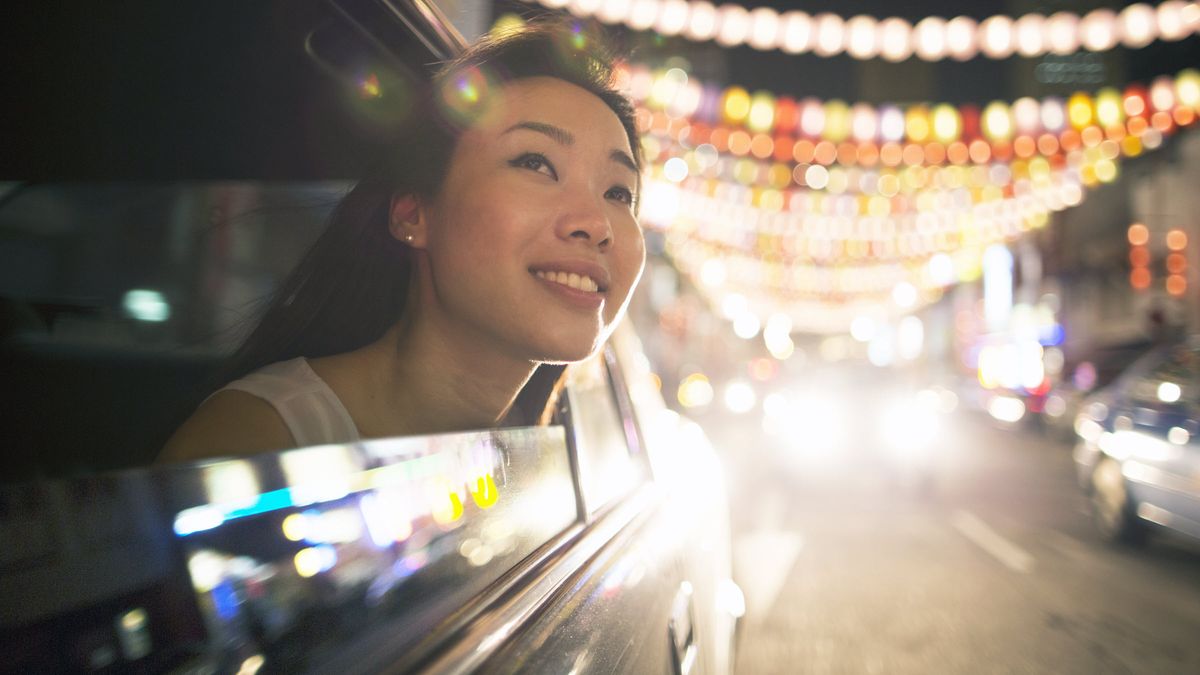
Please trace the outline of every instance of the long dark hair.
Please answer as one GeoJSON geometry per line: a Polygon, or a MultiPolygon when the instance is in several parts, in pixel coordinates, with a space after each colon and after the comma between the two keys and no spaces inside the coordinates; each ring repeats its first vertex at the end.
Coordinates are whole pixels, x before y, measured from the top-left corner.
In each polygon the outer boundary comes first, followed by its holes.
{"type": "MultiPolygon", "coordinates": [[[[522,27],[480,39],[457,58],[443,65],[416,99],[406,118],[373,166],[335,208],[326,229],[273,296],[257,326],[231,358],[224,381],[235,379],[266,365],[302,356],[312,358],[352,351],[378,340],[403,314],[410,281],[412,251],[389,233],[389,207],[394,194],[412,194],[432,200],[440,190],[460,135],[471,118],[470,101],[465,106],[448,103],[448,96],[466,86],[482,87],[538,76],[554,77],[574,84],[599,97],[617,115],[627,134],[639,170],[643,162],[631,102],[613,87],[614,53],[597,30],[559,19],[541,18],[522,27]]],[[[562,367],[541,365],[513,406],[528,423],[540,419],[548,397],[561,379],[562,367]]]]}

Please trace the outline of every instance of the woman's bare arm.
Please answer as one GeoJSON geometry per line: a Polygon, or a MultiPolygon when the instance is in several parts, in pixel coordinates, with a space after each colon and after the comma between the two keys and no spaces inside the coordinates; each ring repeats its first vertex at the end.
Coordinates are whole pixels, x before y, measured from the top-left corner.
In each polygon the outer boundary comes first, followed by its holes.
{"type": "Polygon", "coordinates": [[[216,457],[243,456],[294,447],[294,441],[283,420],[269,403],[248,393],[235,390],[224,390],[209,398],[170,438],[158,458],[159,463],[184,462],[216,457]]]}

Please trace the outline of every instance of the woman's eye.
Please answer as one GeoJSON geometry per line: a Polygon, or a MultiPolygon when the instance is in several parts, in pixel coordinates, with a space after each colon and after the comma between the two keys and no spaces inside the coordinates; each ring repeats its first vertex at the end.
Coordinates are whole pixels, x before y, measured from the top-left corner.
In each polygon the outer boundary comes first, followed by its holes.
{"type": "Polygon", "coordinates": [[[542,155],[535,153],[521,155],[521,156],[510,162],[511,165],[522,168],[545,174],[556,179],[557,175],[553,167],[547,159],[542,155]]]}
{"type": "Polygon", "coordinates": [[[612,187],[606,194],[606,198],[615,199],[625,204],[630,205],[634,204],[634,199],[630,189],[623,187],[612,187]]]}

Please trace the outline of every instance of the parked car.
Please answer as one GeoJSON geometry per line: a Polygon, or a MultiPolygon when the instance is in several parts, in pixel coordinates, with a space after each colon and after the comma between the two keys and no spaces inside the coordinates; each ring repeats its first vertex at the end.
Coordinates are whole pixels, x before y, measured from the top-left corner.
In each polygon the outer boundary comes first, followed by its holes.
{"type": "Polygon", "coordinates": [[[727,502],[717,457],[698,426],[666,409],[632,326],[623,323],[601,353],[573,369],[552,425],[363,441],[176,466],[147,467],[171,431],[216,384],[221,365],[257,306],[307,247],[389,113],[374,93],[428,75],[428,65],[453,55],[464,43],[436,6],[422,0],[316,0],[301,2],[149,2],[14,10],[7,22],[56,58],[15,60],[8,74],[28,97],[0,130],[14,144],[1,157],[0,201],[0,413],[7,437],[0,477],[0,672],[357,673],[386,672],[729,673],[743,600],[731,577],[727,502]]]}
{"type": "Polygon", "coordinates": [[[1044,430],[1057,438],[1074,439],[1074,422],[1080,412],[1082,403],[1088,394],[1107,386],[1137,359],[1150,350],[1153,345],[1149,340],[1138,340],[1119,344],[1092,349],[1081,358],[1072,359],[1063,366],[1061,378],[1050,388],[1042,406],[1044,430]]]}
{"type": "Polygon", "coordinates": [[[1089,494],[1097,526],[1106,538],[1131,543],[1141,543],[1153,527],[1163,527],[1194,537],[1200,537],[1200,395],[1200,338],[1193,337],[1190,341],[1153,350],[1131,366],[1109,386],[1086,399],[1076,420],[1078,440],[1074,453],[1080,483],[1089,494]]]}

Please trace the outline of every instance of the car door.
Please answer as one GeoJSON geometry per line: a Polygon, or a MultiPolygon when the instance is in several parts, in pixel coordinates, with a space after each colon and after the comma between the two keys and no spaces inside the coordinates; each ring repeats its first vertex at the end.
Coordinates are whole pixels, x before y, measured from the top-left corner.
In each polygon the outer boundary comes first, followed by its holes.
{"type": "MultiPolygon", "coordinates": [[[[633,412],[633,403],[621,378],[616,348],[611,348],[573,369],[570,379],[567,402],[582,507],[587,523],[577,542],[581,563],[552,594],[545,606],[483,665],[483,672],[662,673],[709,673],[726,672],[717,630],[725,628],[727,643],[730,625],[715,620],[719,563],[728,547],[712,547],[711,537],[721,540],[721,520],[713,521],[707,556],[701,550],[701,522],[711,513],[694,502],[673,505],[669,481],[652,479],[650,453],[633,412]]],[[[712,485],[692,484],[692,488],[701,494],[712,485]]]]}

